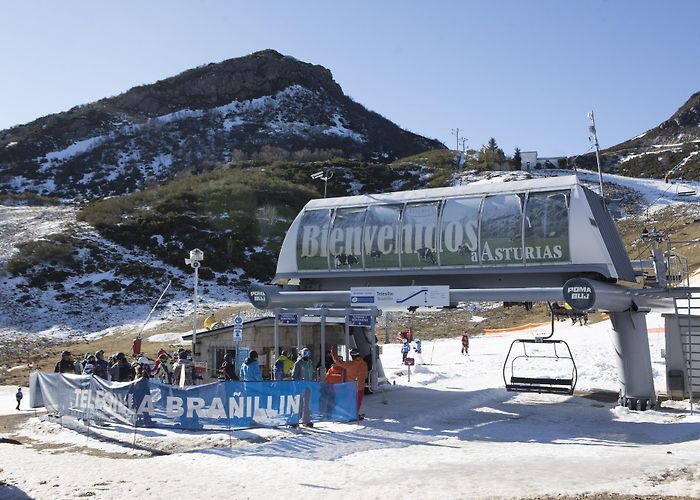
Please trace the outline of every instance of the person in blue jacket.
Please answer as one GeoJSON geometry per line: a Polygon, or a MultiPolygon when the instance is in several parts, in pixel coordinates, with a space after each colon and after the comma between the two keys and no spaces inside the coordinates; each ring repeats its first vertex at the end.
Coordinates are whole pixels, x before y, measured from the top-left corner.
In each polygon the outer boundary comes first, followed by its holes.
{"type": "Polygon", "coordinates": [[[16,410],[20,410],[20,404],[23,397],[22,389],[23,388],[19,387],[16,394],[16,399],[17,403],[16,410]]]}
{"type": "Polygon", "coordinates": [[[307,348],[303,348],[300,353],[300,356],[294,365],[292,376],[293,380],[302,380],[313,381],[314,377],[314,365],[310,358],[312,352],[307,348]]]}
{"type": "Polygon", "coordinates": [[[258,354],[256,350],[252,350],[249,355],[244,362],[240,369],[240,373],[239,373],[241,381],[261,381],[263,380],[259,364],[258,363],[258,354]]]}
{"type": "Polygon", "coordinates": [[[405,363],[405,361],[409,353],[411,348],[409,343],[408,340],[404,339],[401,349],[402,357],[402,363],[405,363]]]}

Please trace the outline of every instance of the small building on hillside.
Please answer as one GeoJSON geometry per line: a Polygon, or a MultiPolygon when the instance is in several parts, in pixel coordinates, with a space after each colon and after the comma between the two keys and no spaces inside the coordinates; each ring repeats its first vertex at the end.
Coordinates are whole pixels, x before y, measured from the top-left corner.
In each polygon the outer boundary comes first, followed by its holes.
{"type": "Polygon", "coordinates": [[[521,171],[531,171],[537,169],[548,169],[565,168],[566,157],[538,157],[537,151],[521,151],[520,155],[521,157],[521,171]]]}
{"type": "Polygon", "coordinates": [[[534,169],[537,162],[537,151],[523,151],[520,153],[521,159],[521,170],[526,171],[530,171],[534,169]]]}
{"type": "MultiPolygon", "coordinates": [[[[258,351],[259,361],[264,378],[271,378],[271,367],[274,362],[274,317],[265,317],[244,322],[242,326],[242,340],[236,343],[233,338],[233,325],[226,326],[210,330],[197,331],[194,361],[207,363],[207,375],[204,382],[209,382],[218,378],[225,354],[230,353],[234,355],[238,368],[252,350],[258,351]]],[[[294,325],[279,324],[279,348],[290,351],[290,358],[296,359],[299,348],[307,347],[311,350],[314,365],[318,366],[321,361],[320,347],[321,343],[321,332],[320,317],[302,317],[300,326],[294,325]]],[[[345,319],[327,317],[325,329],[325,346],[328,351],[332,345],[344,346],[344,337],[345,319]]],[[[192,342],[193,335],[191,333],[182,337],[187,342],[192,342]]]]}

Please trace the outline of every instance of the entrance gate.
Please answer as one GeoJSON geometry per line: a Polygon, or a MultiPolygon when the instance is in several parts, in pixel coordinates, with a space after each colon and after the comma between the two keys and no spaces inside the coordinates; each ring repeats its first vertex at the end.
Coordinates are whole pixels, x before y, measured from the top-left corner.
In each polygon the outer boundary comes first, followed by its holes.
{"type": "Polygon", "coordinates": [[[378,358],[376,336],[376,318],[381,316],[382,312],[376,308],[340,308],[318,307],[304,307],[292,308],[278,307],[273,309],[274,313],[274,352],[273,367],[280,352],[280,342],[279,327],[280,323],[287,325],[296,324],[296,347],[299,352],[302,348],[302,333],[301,324],[304,317],[318,318],[320,322],[320,344],[319,348],[321,376],[324,376],[328,367],[326,363],[326,324],[327,318],[344,318],[344,355],[346,360],[350,360],[349,351],[356,347],[364,358],[368,359],[370,389],[374,391],[380,380],[385,379],[381,363],[378,358]],[[366,327],[369,331],[369,338],[362,332],[366,327]],[[351,327],[353,331],[351,336],[351,327]]]}

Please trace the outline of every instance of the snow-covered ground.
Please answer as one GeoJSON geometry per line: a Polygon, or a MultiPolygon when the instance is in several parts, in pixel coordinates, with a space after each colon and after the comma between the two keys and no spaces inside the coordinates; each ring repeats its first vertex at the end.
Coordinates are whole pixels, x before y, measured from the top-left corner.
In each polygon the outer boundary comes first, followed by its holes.
{"type": "MultiPolygon", "coordinates": [[[[102,292],[96,287],[78,303],[57,301],[58,292],[34,287],[31,294],[37,298],[38,305],[30,306],[16,302],[21,294],[15,286],[27,284],[26,276],[13,276],[3,271],[3,265],[18,251],[17,246],[25,242],[39,240],[53,234],[73,231],[86,241],[91,241],[101,247],[113,249],[123,260],[145,263],[155,269],[166,268],[169,276],[180,279],[188,287],[184,290],[170,290],[171,295],[159,305],[145,328],[146,333],[168,321],[192,314],[192,290],[193,275],[172,267],[146,253],[128,249],[103,238],[97,231],[86,223],[77,221],[77,208],[72,206],[13,206],[0,204],[0,352],[25,352],[35,347],[82,337],[90,339],[126,331],[139,332],[158,297],[154,296],[151,301],[138,304],[116,304],[106,307],[110,302],[111,292],[102,292]]],[[[244,303],[244,294],[227,285],[220,285],[215,282],[200,283],[199,311],[202,315],[224,307],[244,303]]],[[[67,278],[62,285],[62,292],[69,292],[77,296],[86,284],[115,279],[114,270],[99,270],[94,272],[67,278]]],[[[232,273],[242,273],[241,269],[231,269],[232,273]]],[[[164,288],[167,281],[156,285],[164,288]]],[[[133,280],[124,279],[125,285],[133,280]]]]}
{"type": "MultiPolygon", "coordinates": [[[[643,179],[628,177],[620,175],[605,173],[603,177],[604,183],[612,183],[635,191],[642,195],[643,201],[650,214],[667,207],[674,205],[684,205],[688,208],[698,209],[698,202],[700,198],[700,182],[694,181],[681,181],[673,180],[667,183],[662,179],[647,178],[643,179]],[[695,194],[690,196],[680,196],[676,193],[681,185],[687,190],[695,190],[695,194]]],[[[597,172],[579,170],[577,174],[578,178],[591,184],[586,186],[599,193],[597,172]]]]}
{"type": "MultiPolygon", "coordinates": [[[[99,498],[167,493],[168,498],[203,498],[219,494],[234,498],[265,498],[281,494],[288,498],[474,498],[515,497],[592,492],[700,496],[700,416],[687,412],[687,402],[666,402],[658,411],[631,412],[608,401],[589,397],[509,393],[503,388],[502,365],[511,340],[546,332],[544,325],[525,332],[472,337],[469,358],[461,355],[459,338],[423,342],[423,354],[409,376],[397,343],[383,346],[382,361],[390,383],[364,401],[366,420],[358,423],[320,423],[311,429],[264,429],[217,433],[180,432],[112,427],[80,433],[32,416],[22,423],[19,433],[8,436],[24,444],[0,444],[0,498],[69,498],[92,495],[99,498]],[[147,450],[156,448],[162,453],[153,457],[147,450]]],[[[586,326],[557,323],[555,337],[568,341],[578,367],[578,390],[618,390],[609,321],[586,326]]],[[[664,388],[662,317],[649,314],[650,344],[657,390],[664,388]]],[[[14,386],[0,389],[0,414],[14,414],[14,386]]]]}

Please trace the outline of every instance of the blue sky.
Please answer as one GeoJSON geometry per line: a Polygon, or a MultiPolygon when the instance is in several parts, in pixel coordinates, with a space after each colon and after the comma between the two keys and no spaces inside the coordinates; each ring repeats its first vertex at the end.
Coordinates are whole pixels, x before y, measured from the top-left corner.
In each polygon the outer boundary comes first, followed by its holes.
{"type": "Polygon", "coordinates": [[[122,92],[134,86],[151,83],[196,66],[240,56],[268,48],[329,68],[347,95],[407,129],[457,147],[451,129],[459,128],[471,147],[478,148],[493,136],[509,155],[515,147],[539,151],[541,156],[580,154],[588,149],[586,113],[594,108],[601,147],[615,145],[661,123],[700,88],[700,1],[555,0],[527,1],[262,1],[70,1],[8,0],[0,3],[0,44],[3,48],[3,74],[0,80],[0,129],[122,92]]]}

